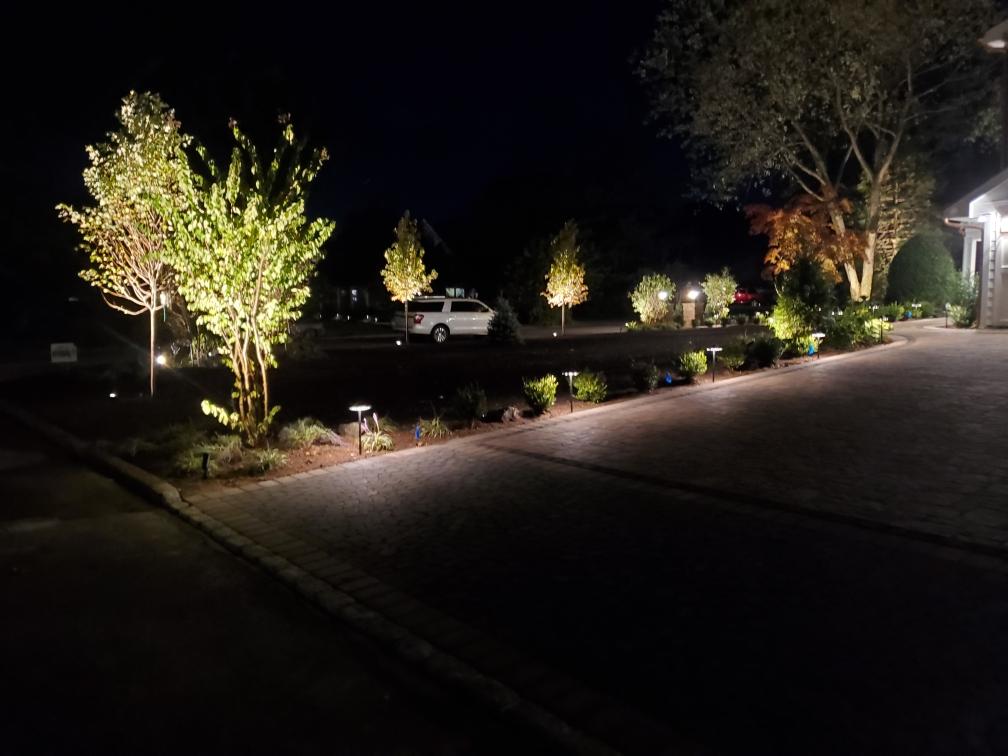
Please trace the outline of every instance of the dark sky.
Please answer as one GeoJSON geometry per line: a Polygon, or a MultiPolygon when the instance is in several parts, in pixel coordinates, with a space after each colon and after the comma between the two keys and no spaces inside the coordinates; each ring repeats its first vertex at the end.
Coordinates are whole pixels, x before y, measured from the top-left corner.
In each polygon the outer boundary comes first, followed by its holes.
{"type": "Polygon", "coordinates": [[[332,153],[314,191],[313,208],[341,222],[326,268],[335,277],[359,278],[376,269],[398,215],[406,208],[429,220],[459,257],[487,257],[471,268],[476,276],[490,277],[533,236],[557,229],[570,215],[601,228],[644,216],[663,228],[651,233],[635,263],[658,265],[680,257],[708,268],[753,256],[731,240],[747,241],[737,221],[711,235],[680,199],[688,173],[677,149],[646,124],[646,98],[632,71],[635,54],[648,41],[661,1],[604,2],[553,0],[459,6],[477,10],[439,9],[429,3],[362,3],[349,12],[335,4],[325,11],[279,4],[260,14],[235,4],[229,21],[175,6],[137,6],[126,15],[98,9],[84,16],[26,19],[20,27],[24,38],[0,52],[6,77],[1,178],[22,229],[21,244],[52,237],[56,245],[68,243],[51,210],[56,201],[83,201],[84,145],[100,140],[112,127],[119,100],[130,88],[158,91],[175,109],[184,129],[212,147],[228,147],[227,118],[233,115],[263,145],[273,142],[276,114],[290,111],[296,128],[332,153]],[[692,235],[678,249],[669,233],[692,235]]]}

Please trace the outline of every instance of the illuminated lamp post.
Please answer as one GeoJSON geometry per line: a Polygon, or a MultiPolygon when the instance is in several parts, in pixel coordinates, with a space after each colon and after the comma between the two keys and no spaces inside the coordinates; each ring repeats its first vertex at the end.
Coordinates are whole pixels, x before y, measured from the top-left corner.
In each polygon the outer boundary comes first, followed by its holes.
{"type": "Polygon", "coordinates": [[[710,347],[705,350],[711,353],[712,359],[712,384],[716,379],[716,357],[718,352],[722,351],[722,347],[710,347]]]}
{"type": "Polygon", "coordinates": [[[816,358],[819,359],[821,355],[821,343],[825,336],[825,333],[821,332],[816,332],[811,334],[812,338],[816,340],[816,358]]]}
{"type": "Polygon", "coordinates": [[[573,411],[573,378],[578,375],[578,371],[566,371],[561,374],[567,378],[568,382],[569,393],[570,409],[570,413],[574,412],[573,411]]]}
{"type": "Polygon", "coordinates": [[[362,413],[371,409],[371,406],[366,404],[354,404],[349,407],[349,410],[358,414],[358,450],[359,456],[362,455],[362,413]]]}

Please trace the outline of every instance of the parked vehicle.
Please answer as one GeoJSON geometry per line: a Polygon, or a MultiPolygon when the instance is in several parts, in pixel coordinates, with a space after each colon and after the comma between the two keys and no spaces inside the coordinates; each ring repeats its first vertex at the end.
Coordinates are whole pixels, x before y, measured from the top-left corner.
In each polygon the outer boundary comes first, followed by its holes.
{"type": "MultiPolygon", "coordinates": [[[[430,336],[435,343],[443,343],[452,335],[462,335],[485,336],[494,311],[486,304],[473,298],[423,297],[409,303],[409,318],[408,331],[410,335],[430,336]]],[[[401,309],[394,313],[392,320],[393,329],[401,332],[404,327],[405,314],[401,309]]]]}

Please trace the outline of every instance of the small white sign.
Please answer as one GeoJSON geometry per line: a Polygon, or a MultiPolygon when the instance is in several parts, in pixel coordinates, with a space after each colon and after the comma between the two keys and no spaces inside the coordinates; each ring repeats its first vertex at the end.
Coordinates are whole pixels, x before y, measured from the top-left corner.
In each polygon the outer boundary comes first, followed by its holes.
{"type": "Polygon", "coordinates": [[[77,362],[78,358],[78,351],[75,343],[52,343],[50,347],[51,363],[68,363],[77,362]]]}

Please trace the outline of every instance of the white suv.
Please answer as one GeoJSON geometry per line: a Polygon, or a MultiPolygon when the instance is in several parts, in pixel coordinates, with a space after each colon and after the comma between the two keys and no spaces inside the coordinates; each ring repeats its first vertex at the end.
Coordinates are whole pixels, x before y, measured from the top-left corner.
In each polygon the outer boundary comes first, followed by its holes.
{"type": "MultiPolygon", "coordinates": [[[[472,298],[422,297],[409,303],[409,321],[408,332],[412,335],[428,335],[437,343],[444,343],[450,335],[487,335],[489,323],[494,314],[493,310],[481,301],[472,298]]],[[[403,330],[405,316],[403,310],[398,310],[392,317],[392,328],[398,331],[403,330]]]]}

